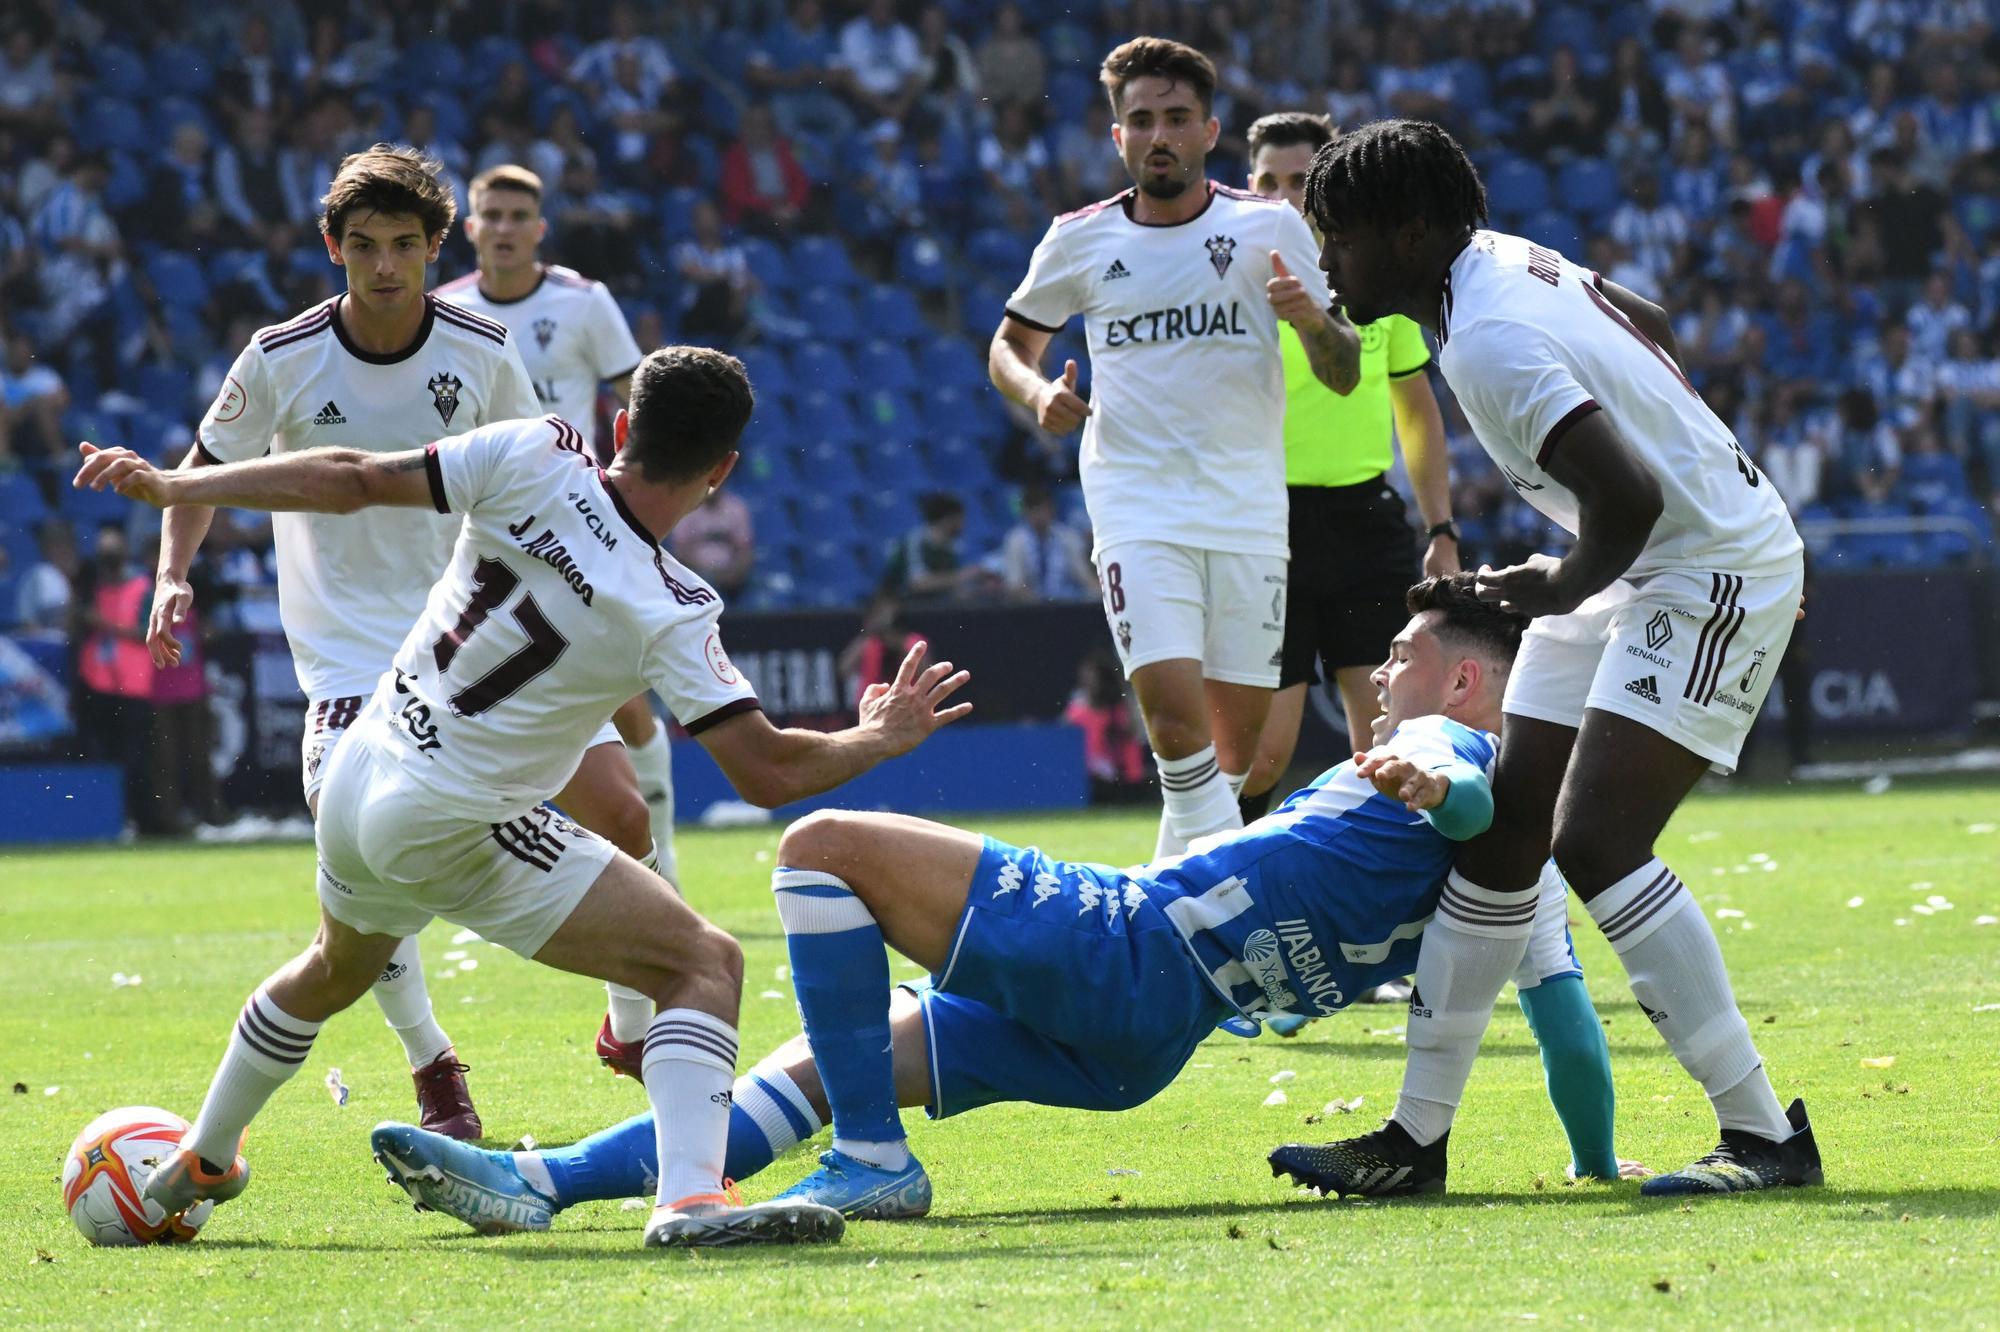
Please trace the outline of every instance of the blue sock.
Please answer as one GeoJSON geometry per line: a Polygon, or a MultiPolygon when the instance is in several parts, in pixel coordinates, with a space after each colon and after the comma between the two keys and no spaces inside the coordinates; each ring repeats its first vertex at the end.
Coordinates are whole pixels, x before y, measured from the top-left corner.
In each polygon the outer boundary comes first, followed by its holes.
{"type": "MultiPolygon", "coordinates": [[[[642,1113],[567,1147],[540,1151],[539,1157],[553,1181],[555,1202],[562,1208],[589,1201],[653,1196],[658,1169],[652,1113],[642,1113]]],[[[816,1133],[821,1127],[820,1117],[780,1066],[760,1065],[734,1083],[723,1175],[733,1181],[743,1181],[760,1172],[782,1153],[816,1133]]]]}
{"type": "Polygon", "coordinates": [[[1541,1051],[1549,1097],[1569,1139],[1576,1176],[1618,1179],[1618,1164],[1613,1145],[1615,1103],[1608,1044],[1581,976],[1551,978],[1532,988],[1519,991],[1518,999],[1541,1051]]]}
{"type": "Polygon", "coordinates": [[[773,892],[787,939],[793,980],[808,1042],[831,1108],[836,1148],[875,1164],[894,1167],[907,1160],[895,1093],[889,1017],[890,977],[883,936],[873,916],[841,879],[830,874],[779,867],[773,874],[773,892]]]}

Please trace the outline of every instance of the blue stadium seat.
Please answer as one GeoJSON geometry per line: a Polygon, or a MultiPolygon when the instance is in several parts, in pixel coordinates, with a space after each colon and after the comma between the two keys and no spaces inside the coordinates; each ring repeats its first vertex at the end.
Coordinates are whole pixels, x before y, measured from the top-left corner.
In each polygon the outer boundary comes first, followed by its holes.
{"type": "Polygon", "coordinates": [[[454,43],[432,40],[419,40],[405,48],[397,65],[397,81],[405,87],[456,89],[465,78],[466,63],[460,47],[454,43]]]}
{"type": "MultiPolygon", "coordinates": [[[[696,203],[703,197],[699,191],[689,187],[681,187],[662,191],[654,205],[659,216],[661,237],[669,248],[692,235],[692,212],[696,203]]],[[[763,277],[762,271],[752,262],[752,271],[763,277]]]]}
{"type": "Polygon", "coordinates": [[[813,328],[813,336],[835,342],[846,342],[862,336],[862,324],[854,302],[842,288],[835,286],[817,286],[804,289],[798,299],[799,314],[813,328]]]}
{"type": "Polygon", "coordinates": [[[498,81],[506,65],[516,61],[526,62],[528,57],[519,43],[503,36],[490,36],[480,39],[471,46],[465,62],[466,87],[471,88],[483,88],[498,81]]]}
{"type": "Polygon", "coordinates": [[[214,119],[202,103],[187,95],[167,95],[154,104],[150,119],[153,124],[162,128],[163,135],[169,135],[181,125],[191,123],[201,128],[209,137],[211,144],[216,143],[217,133],[214,119]]]}
{"type": "Polygon", "coordinates": [[[901,345],[877,337],[870,340],[862,346],[855,359],[856,372],[862,385],[871,389],[907,392],[916,390],[919,385],[910,352],[901,345]]]}
{"type": "Polygon", "coordinates": [[[891,284],[874,284],[862,295],[861,314],[868,331],[875,336],[923,343],[935,335],[907,291],[891,284]]]}
{"type": "Polygon", "coordinates": [[[846,396],[819,388],[812,388],[798,398],[796,411],[799,433],[809,452],[820,442],[849,445],[861,442],[865,437],[863,428],[846,396]]]}
{"type": "Polygon", "coordinates": [[[863,286],[865,282],[853,267],[844,245],[834,238],[823,236],[805,236],[793,243],[790,256],[794,269],[804,281],[850,289],[863,286]]]}
{"type": "Polygon", "coordinates": [[[472,137],[474,127],[472,117],[463,100],[449,89],[435,88],[423,94],[420,100],[432,110],[440,136],[463,143],[472,137]]]}
{"type": "Polygon", "coordinates": [[[838,348],[827,342],[814,340],[802,344],[792,351],[791,360],[795,386],[793,396],[797,398],[817,391],[843,395],[852,392],[858,385],[857,376],[846,355],[838,348]]]}
{"type": "Polygon", "coordinates": [[[144,57],[137,51],[121,44],[108,43],[94,47],[91,57],[96,93],[100,96],[129,102],[151,91],[149,71],[144,57]]]}
{"type": "Polygon", "coordinates": [[[793,391],[794,381],[791,369],[782,355],[771,347],[753,346],[742,351],[739,355],[760,402],[785,399],[793,391]]]}
{"type": "Polygon", "coordinates": [[[213,87],[214,63],[211,54],[191,45],[166,41],[154,49],[149,65],[149,75],[153,92],[201,98],[213,87]]]}
{"type": "Polygon", "coordinates": [[[862,519],[864,530],[878,534],[892,534],[906,531],[918,524],[921,518],[914,496],[907,491],[882,489],[871,492],[865,499],[862,506],[862,519]]]}
{"type": "Polygon", "coordinates": [[[956,435],[965,435],[981,442],[996,442],[1005,429],[1004,415],[997,399],[984,401],[976,394],[951,384],[941,384],[928,388],[923,395],[922,423],[926,435],[935,438],[956,435]]]}
{"type": "Polygon", "coordinates": [[[898,245],[895,264],[897,277],[900,282],[916,290],[933,291],[944,289],[952,285],[952,274],[944,248],[936,239],[926,234],[912,232],[905,235],[898,245]]]}
{"type": "Polygon", "coordinates": [[[1537,213],[1548,207],[1550,194],[1548,178],[1540,166],[1517,158],[1509,158],[1494,169],[1485,181],[1490,207],[1494,213],[1512,217],[1519,217],[1537,213]]]}
{"type": "Polygon", "coordinates": [[[1622,196],[1622,188],[1616,168],[1601,158],[1578,158],[1561,167],[1556,190],[1560,206],[1599,222],[1619,206],[1622,196]]]}
{"type": "Polygon", "coordinates": [[[40,520],[47,513],[47,507],[39,486],[25,473],[16,471],[0,472],[0,522],[27,527],[40,520]]]}
{"type": "Polygon", "coordinates": [[[188,415],[192,387],[188,373],[179,367],[148,364],[140,368],[130,379],[130,388],[154,414],[176,421],[188,415]]]}
{"type": "Polygon", "coordinates": [[[160,300],[166,304],[198,309],[207,303],[209,292],[209,284],[198,262],[181,252],[161,252],[147,263],[147,273],[160,300]]]}
{"type": "Polygon", "coordinates": [[[64,485],[59,491],[59,512],[68,518],[79,533],[79,545],[87,544],[88,538],[83,534],[105,524],[124,526],[134,513],[133,503],[111,491],[78,490],[64,485]]]}
{"type": "Polygon", "coordinates": [[[1025,269],[1034,249],[1035,239],[1001,228],[986,228],[974,233],[966,242],[965,255],[969,268],[977,278],[1009,281],[1025,269]]]}
{"type": "Polygon", "coordinates": [[[77,125],[77,141],[87,151],[119,150],[141,154],[157,146],[140,104],[132,101],[100,97],[90,103],[77,125]]]}
{"type": "Polygon", "coordinates": [[[146,177],[131,153],[113,150],[109,155],[110,171],[103,193],[103,203],[114,212],[139,204],[145,197],[147,189],[146,177]]]}
{"type": "MultiPolygon", "coordinates": [[[[962,340],[940,339],[926,344],[920,354],[920,375],[924,384],[931,387],[951,386],[966,392],[985,386],[988,381],[985,367],[971,346],[962,340]]],[[[992,322],[997,325],[997,315],[992,322]]]]}
{"type": "Polygon", "coordinates": [[[1522,234],[1539,244],[1556,250],[1573,261],[1581,263],[1584,259],[1586,242],[1583,229],[1574,217],[1562,211],[1552,209],[1539,212],[1526,220],[1522,234]]]}
{"type": "Polygon", "coordinates": [[[886,447],[911,448],[926,432],[917,400],[909,394],[882,388],[871,388],[861,394],[858,414],[870,439],[886,447]]]}

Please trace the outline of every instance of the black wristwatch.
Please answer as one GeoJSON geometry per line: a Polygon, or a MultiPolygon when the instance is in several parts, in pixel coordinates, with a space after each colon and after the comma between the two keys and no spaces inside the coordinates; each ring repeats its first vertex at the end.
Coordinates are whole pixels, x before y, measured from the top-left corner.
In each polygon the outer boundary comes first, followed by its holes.
{"type": "Polygon", "coordinates": [[[1460,540],[1459,532],[1453,520],[1448,519],[1428,527],[1426,534],[1427,539],[1442,536],[1448,537],[1458,544],[1460,540]]]}

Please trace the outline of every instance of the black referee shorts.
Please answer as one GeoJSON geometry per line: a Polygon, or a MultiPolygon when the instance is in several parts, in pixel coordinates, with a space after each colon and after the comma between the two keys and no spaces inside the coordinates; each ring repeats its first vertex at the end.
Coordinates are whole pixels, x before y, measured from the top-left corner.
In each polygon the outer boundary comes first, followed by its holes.
{"type": "Polygon", "coordinates": [[[1319,682],[1341,668],[1359,665],[1375,666],[1387,658],[1390,642],[1408,620],[1403,597],[1421,570],[1416,535],[1406,515],[1404,503],[1382,475],[1369,481],[1345,487],[1289,486],[1291,555],[1287,587],[1287,608],[1279,687],[1319,682]]]}

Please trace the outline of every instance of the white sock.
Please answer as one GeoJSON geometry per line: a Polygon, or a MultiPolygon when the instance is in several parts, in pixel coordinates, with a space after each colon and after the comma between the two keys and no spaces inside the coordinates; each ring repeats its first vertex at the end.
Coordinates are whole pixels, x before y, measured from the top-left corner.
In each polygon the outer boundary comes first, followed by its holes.
{"type": "Polygon", "coordinates": [[[656,1200],[662,1207],[696,1196],[721,1192],[734,1071],[738,1050],[737,1028],[709,1014],[688,1008],[672,1008],[660,1012],[648,1030],[642,1068],[645,1086],[654,1110],[659,1179],[656,1200]]]}
{"type": "Polygon", "coordinates": [[[371,991],[390,1026],[404,1046],[410,1066],[414,1069],[428,1065],[452,1048],[452,1042],[434,1018],[432,1003],[425,984],[417,937],[409,936],[401,941],[384,972],[371,991]]]}
{"type": "Polygon", "coordinates": [[[1156,859],[1185,852],[1188,843],[1206,834],[1242,827],[1241,814],[1228,778],[1222,773],[1212,744],[1192,755],[1178,759],[1155,756],[1163,797],[1163,814],[1155,855],[1156,859]]]}
{"type": "Polygon", "coordinates": [[[1705,1088],[1721,1126],[1781,1141],[1791,1136],[1791,1127],[1761,1067],[1761,1061],[1739,1009],[1713,932],[1699,905],[1669,868],[1656,857],[1585,904],[1625,967],[1634,996],[1686,1071],[1705,1088]]]}
{"type": "Polygon", "coordinates": [[[785,1060],[775,1053],[765,1056],[763,1062],[736,1080],[731,1096],[737,1108],[747,1115],[770,1145],[772,1158],[782,1156],[825,1127],[825,1123],[785,1068],[785,1060]]]}
{"type": "Polygon", "coordinates": [[[619,1041],[629,1044],[643,1040],[655,1016],[655,1004],[651,997],[630,988],[606,982],[608,1016],[612,1036],[619,1041]]]}
{"type": "Polygon", "coordinates": [[[911,1160],[906,1138],[890,1142],[861,1141],[842,1138],[836,1134],[831,1142],[834,1149],[856,1159],[883,1169],[898,1170],[905,1168],[911,1160]]]}
{"type": "Polygon", "coordinates": [[[1232,797],[1240,797],[1247,779],[1247,773],[1232,774],[1225,771],[1222,775],[1225,783],[1229,786],[1232,797]]]}
{"type": "Polygon", "coordinates": [[[627,745],[627,752],[638,778],[640,791],[649,809],[654,841],[659,860],[658,871],[671,882],[678,882],[673,829],[674,807],[670,745],[664,725],[656,725],[652,739],[640,746],[627,745]]]}
{"type": "Polygon", "coordinates": [[[306,1059],[321,1024],[295,1018],[278,1007],[262,987],[250,997],[241,1013],[224,1056],[185,1143],[203,1161],[226,1170],[235,1159],[244,1131],[272,1094],[295,1074],[306,1059]]]}
{"type": "Polygon", "coordinates": [[[515,1166],[525,1182],[545,1196],[555,1197],[555,1185],[551,1173],[538,1152],[516,1152],[511,1155],[515,1166]]]}
{"type": "Polygon", "coordinates": [[[1478,887],[1455,871],[1448,876],[1436,915],[1424,931],[1405,1030],[1408,1049],[1404,1079],[1393,1117],[1419,1145],[1429,1145],[1449,1131],[1499,991],[1521,962],[1531,935],[1540,884],[1507,893],[1478,887]]]}

